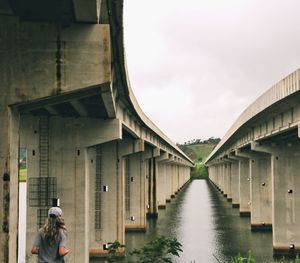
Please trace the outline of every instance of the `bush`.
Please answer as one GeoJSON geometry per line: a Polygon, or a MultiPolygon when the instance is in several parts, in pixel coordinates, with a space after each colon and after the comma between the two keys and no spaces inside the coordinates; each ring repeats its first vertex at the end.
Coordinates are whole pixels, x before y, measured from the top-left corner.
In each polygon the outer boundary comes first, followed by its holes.
{"type": "Polygon", "coordinates": [[[139,249],[134,249],[131,253],[130,251],[130,255],[137,257],[137,261],[133,261],[136,263],[172,263],[171,256],[175,256],[179,257],[179,252],[182,252],[182,248],[181,250],[182,245],[178,242],[176,238],[171,238],[163,236],[161,236],[156,239],[151,241],[139,249]]]}
{"type": "Polygon", "coordinates": [[[191,172],[192,179],[204,179],[208,178],[208,169],[203,163],[199,162],[200,163],[196,163],[191,172]]]}

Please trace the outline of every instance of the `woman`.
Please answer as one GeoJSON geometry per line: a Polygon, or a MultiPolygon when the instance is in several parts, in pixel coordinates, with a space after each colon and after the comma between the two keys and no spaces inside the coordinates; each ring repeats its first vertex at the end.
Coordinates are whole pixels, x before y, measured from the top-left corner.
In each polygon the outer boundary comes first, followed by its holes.
{"type": "Polygon", "coordinates": [[[48,212],[48,217],[45,224],[38,232],[35,238],[31,251],[32,254],[38,254],[38,263],[60,263],[64,262],[64,256],[69,253],[69,249],[67,249],[67,232],[62,214],[62,210],[58,207],[51,207],[48,212]]]}

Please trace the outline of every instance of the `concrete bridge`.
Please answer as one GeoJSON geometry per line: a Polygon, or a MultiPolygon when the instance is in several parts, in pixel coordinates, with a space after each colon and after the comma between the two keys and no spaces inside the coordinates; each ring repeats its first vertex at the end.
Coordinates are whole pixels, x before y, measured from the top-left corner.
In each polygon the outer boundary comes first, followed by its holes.
{"type": "Polygon", "coordinates": [[[242,113],[207,159],[206,163],[209,167],[209,178],[223,193],[231,203],[233,207],[239,207],[241,216],[251,216],[251,230],[273,230],[273,247],[274,253],[299,253],[300,249],[300,173],[300,149],[299,134],[300,112],[300,70],[296,70],[275,85],[256,100],[242,113]]]}
{"type": "Polygon", "coordinates": [[[0,119],[1,123],[0,134],[0,221],[1,227],[0,262],[18,262],[18,238],[21,230],[26,232],[26,244],[27,262],[35,262],[35,258],[29,253],[35,233],[42,226],[47,215],[47,210],[55,199],[59,198],[69,232],[71,253],[66,262],[89,262],[89,257],[105,254],[104,248],[107,243],[117,240],[124,244],[125,231],[146,231],[146,216],[157,216],[159,208],[163,208],[189,179],[192,161],[147,118],[140,108],[134,96],[129,83],[124,52],[122,15],[123,1],[85,0],[44,0],[0,0],[0,92],[0,119]],[[20,198],[19,189],[20,181],[27,179],[27,198],[20,198]],[[19,221],[19,203],[27,207],[26,222],[22,214],[19,221]]]}

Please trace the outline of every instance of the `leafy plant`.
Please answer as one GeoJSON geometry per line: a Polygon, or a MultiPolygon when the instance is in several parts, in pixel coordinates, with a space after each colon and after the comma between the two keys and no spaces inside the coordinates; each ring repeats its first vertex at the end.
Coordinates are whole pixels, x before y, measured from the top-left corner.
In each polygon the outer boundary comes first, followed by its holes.
{"type": "Polygon", "coordinates": [[[130,254],[137,258],[137,259],[138,260],[133,262],[140,263],[172,263],[171,256],[175,256],[179,257],[179,252],[182,252],[182,248],[181,250],[182,245],[178,242],[176,238],[171,238],[163,236],[161,236],[156,239],[151,241],[139,249],[134,249],[130,254]]]}
{"type": "Polygon", "coordinates": [[[124,258],[124,255],[118,252],[126,246],[117,241],[112,242],[114,243],[109,244],[108,249],[107,247],[108,253],[107,261],[110,262],[114,262],[119,261],[119,260],[124,258]]]}
{"type": "Polygon", "coordinates": [[[240,254],[234,257],[231,257],[230,263],[255,263],[255,259],[252,256],[251,252],[249,250],[247,257],[247,258],[242,257],[240,254]]]}

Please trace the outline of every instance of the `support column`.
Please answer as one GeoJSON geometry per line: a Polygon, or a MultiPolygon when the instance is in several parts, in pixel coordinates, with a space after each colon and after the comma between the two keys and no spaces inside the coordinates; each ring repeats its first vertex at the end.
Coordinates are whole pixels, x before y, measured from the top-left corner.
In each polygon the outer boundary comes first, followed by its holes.
{"type": "Polygon", "coordinates": [[[172,167],[170,163],[166,163],[166,203],[167,203],[171,202],[172,190],[172,171],[171,167],[172,167]]]}
{"type": "Polygon", "coordinates": [[[235,153],[239,161],[239,184],[240,182],[239,189],[240,210],[240,216],[243,217],[247,217],[251,215],[251,211],[250,204],[251,206],[250,193],[250,160],[247,158],[238,155],[237,150],[235,153]]]}
{"type": "Polygon", "coordinates": [[[231,174],[231,162],[228,162],[226,159],[225,162],[226,160],[225,167],[225,171],[226,183],[227,199],[230,203],[232,200],[232,196],[231,181],[232,181],[231,174]]]}
{"type": "Polygon", "coordinates": [[[158,199],[158,207],[159,209],[163,209],[166,208],[166,165],[162,163],[158,162],[158,182],[157,187],[158,187],[157,191],[158,199]]]}
{"type": "Polygon", "coordinates": [[[266,153],[262,153],[253,151],[246,151],[242,152],[238,150],[239,154],[249,158],[250,160],[250,187],[251,209],[251,230],[272,230],[272,198],[271,193],[272,189],[271,184],[271,155],[266,153]]]}
{"type": "Polygon", "coordinates": [[[221,165],[220,163],[221,169],[221,191],[223,195],[223,196],[227,198],[227,191],[226,172],[227,166],[224,165],[226,164],[222,161],[221,165]]]}
{"type": "Polygon", "coordinates": [[[120,149],[118,140],[112,142],[104,143],[93,147],[94,157],[90,159],[93,167],[90,171],[94,170],[95,174],[91,179],[89,196],[91,209],[90,223],[91,227],[90,232],[90,249],[89,247],[90,256],[97,256],[107,254],[107,250],[105,250],[105,244],[117,240],[124,245],[125,241],[124,203],[124,183],[125,165],[120,154],[120,149]]]}
{"type": "Polygon", "coordinates": [[[240,186],[239,179],[239,161],[231,158],[231,155],[229,155],[228,160],[230,160],[231,164],[231,184],[232,202],[232,207],[235,208],[239,208],[240,206],[240,192],[239,184],[240,186]]]}
{"type": "MultiPolygon", "coordinates": [[[[39,142],[39,166],[39,170],[42,181],[47,179],[48,195],[53,189],[53,185],[57,184],[57,192],[56,196],[52,196],[60,199],[60,205],[62,209],[68,231],[69,243],[68,245],[73,252],[66,256],[66,261],[79,262],[89,262],[89,217],[90,205],[89,201],[90,179],[89,169],[90,161],[88,148],[81,143],[80,129],[76,129],[79,120],[71,119],[66,119],[58,117],[49,118],[49,136],[48,147],[49,155],[48,159],[43,156],[46,154],[47,148],[44,143],[46,130],[44,124],[40,125],[39,133],[40,137],[39,142]],[[48,164],[48,178],[46,179],[47,174],[45,172],[46,161],[48,164]]],[[[47,209],[52,205],[50,199],[47,204],[40,209],[47,217],[47,209]]],[[[29,188],[32,186],[29,183],[29,188]]],[[[36,180],[36,178],[31,179],[36,180]]]]}
{"type": "Polygon", "coordinates": [[[232,200],[231,193],[231,166],[230,162],[228,162],[224,159],[223,158],[224,163],[223,164],[223,168],[224,186],[224,197],[226,197],[228,201],[230,201],[232,200]]]}
{"type": "MultiPolygon", "coordinates": [[[[19,173],[18,175],[19,160],[18,155],[19,157],[19,113],[12,109],[8,109],[9,125],[8,129],[9,135],[8,137],[9,141],[9,171],[7,171],[7,175],[9,175],[9,180],[5,179],[5,173],[3,174],[4,188],[3,186],[4,194],[4,206],[7,206],[8,196],[9,198],[8,229],[4,232],[9,231],[9,241],[8,245],[9,249],[9,255],[8,253],[9,262],[16,262],[17,258],[18,246],[17,248],[18,240],[18,218],[19,212],[18,206],[19,200],[19,173]],[[9,191],[7,194],[7,189],[9,191]]],[[[3,212],[4,217],[7,215],[6,210],[8,207],[4,207],[3,212]]],[[[5,233],[4,238],[7,237],[5,233]]],[[[1,253],[0,256],[1,259],[1,253]]]]}
{"type": "Polygon", "coordinates": [[[125,225],[125,231],[146,231],[146,202],[145,197],[146,193],[145,184],[145,168],[144,161],[142,157],[142,153],[135,153],[137,154],[128,155],[125,160],[125,225]]]}
{"type": "Polygon", "coordinates": [[[164,152],[166,153],[162,153],[159,157],[156,157],[156,159],[158,163],[158,186],[157,184],[158,190],[158,209],[162,209],[166,208],[166,198],[168,193],[167,180],[167,164],[164,162],[169,159],[169,156],[167,152],[164,152]]]}
{"type": "Polygon", "coordinates": [[[156,157],[160,156],[160,149],[158,148],[152,148],[150,151],[150,157],[149,154],[145,154],[144,157],[147,161],[147,166],[148,171],[146,171],[147,180],[147,184],[148,190],[147,189],[148,201],[148,205],[147,218],[157,218],[158,216],[158,212],[157,183],[158,167],[156,157]]]}
{"type": "Polygon", "coordinates": [[[144,232],[146,229],[146,216],[145,183],[145,162],[143,158],[143,154],[145,150],[144,140],[138,139],[124,139],[119,142],[119,152],[122,157],[124,176],[124,189],[125,221],[125,231],[140,231],[144,232]]]}
{"type": "MultiPolygon", "coordinates": [[[[15,262],[17,255],[17,231],[18,227],[17,223],[18,213],[18,148],[19,141],[18,128],[18,114],[11,109],[8,109],[6,97],[4,95],[4,89],[1,89],[2,93],[0,107],[0,116],[1,126],[0,137],[1,135],[0,144],[0,262],[8,262],[8,258],[13,259],[9,262],[15,262]]],[[[5,85],[3,87],[7,88],[5,85]]],[[[6,68],[10,67],[3,67],[6,68]]]]}
{"type": "Polygon", "coordinates": [[[300,220],[299,214],[300,200],[300,192],[296,190],[300,185],[300,179],[299,175],[300,165],[300,147],[298,141],[286,143],[261,144],[253,142],[252,146],[252,150],[271,153],[271,173],[273,189],[272,188],[273,212],[273,218],[272,222],[273,232],[273,249],[275,254],[298,254],[300,251],[300,232],[299,228],[300,220]]]}

